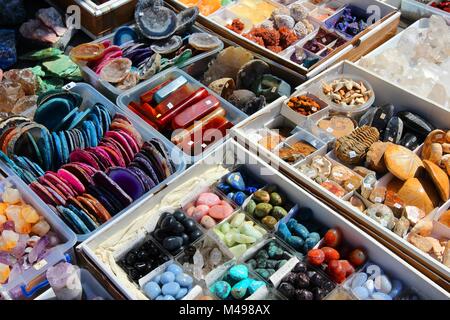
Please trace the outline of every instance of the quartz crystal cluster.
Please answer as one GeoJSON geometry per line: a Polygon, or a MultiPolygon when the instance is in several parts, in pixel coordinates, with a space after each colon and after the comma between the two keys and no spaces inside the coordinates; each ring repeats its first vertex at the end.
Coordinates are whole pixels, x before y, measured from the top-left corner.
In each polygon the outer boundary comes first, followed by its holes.
{"type": "Polygon", "coordinates": [[[387,49],[378,55],[370,57],[365,57],[360,60],[360,65],[395,83],[404,88],[419,95],[430,99],[446,108],[450,108],[450,28],[442,17],[434,15],[429,18],[428,28],[411,27],[405,30],[395,46],[387,49]]]}
{"type": "Polygon", "coordinates": [[[49,268],[46,273],[47,279],[53,290],[58,300],[80,300],[82,297],[82,291],[83,293],[80,277],[80,272],[78,267],[66,262],[62,262],[53,267],[49,268]]]}

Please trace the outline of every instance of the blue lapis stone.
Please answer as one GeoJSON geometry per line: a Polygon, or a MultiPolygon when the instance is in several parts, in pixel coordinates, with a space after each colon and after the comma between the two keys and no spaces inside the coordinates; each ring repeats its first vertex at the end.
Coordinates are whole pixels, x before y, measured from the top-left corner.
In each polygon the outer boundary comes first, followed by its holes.
{"type": "Polygon", "coordinates": [[[232,172],[234,173],[230,173],[226,178],[226,182],[233,188],[240,191],[244,191],[246,186],[244,180],[242,176],[239,172],[232,172]]]}
{"type": "Polygon", "coordinates": [[[224,193],[226,194],[230,192],[232,189],[230,185],[225,182],[221,182],[217,184],[217,189],[218,189],[224,193]]]}
{"type": "Polygon", "coordinates": [[[231,200],[233,200],[233,198],[235,194],[234,192],[230,192],[227,194],[227,198],[231,200]]]}
{"type": "Polygon", "coordinates": [[[244,191],[246,192],[244,193],[251,194],[252,194],[258,190],[259,188],[252,186],[247,186],[244,191]]]}
{"type": "Polygon", "coordinates": [[[237,191],[239,192],[236,192],[232,198],[232,199],[237,205],[241,206],[244,202],[247,197],[245,193],[241,191],[237,191]]]}

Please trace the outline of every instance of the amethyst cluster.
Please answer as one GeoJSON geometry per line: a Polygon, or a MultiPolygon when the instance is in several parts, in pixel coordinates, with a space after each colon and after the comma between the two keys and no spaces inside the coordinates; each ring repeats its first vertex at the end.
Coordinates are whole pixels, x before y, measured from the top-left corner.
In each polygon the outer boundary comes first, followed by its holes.
{"type": "Polygon", "coordinates": [[[366,29],[368,25],[365,18],[361,18],[353,13],[351,8],[345,8],[342,15],[336,23],[335,28],[339,31],[347,34],[351,36],[355,36],[359,33],[366,29]]]}

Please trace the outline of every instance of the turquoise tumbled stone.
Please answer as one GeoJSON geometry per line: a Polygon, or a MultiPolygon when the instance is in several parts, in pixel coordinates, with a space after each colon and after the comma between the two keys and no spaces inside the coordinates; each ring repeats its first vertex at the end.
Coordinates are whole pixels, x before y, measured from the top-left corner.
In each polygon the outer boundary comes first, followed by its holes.
{"type": "Polygon", "coordinates": [[[240,264],[238,265],[236,265],[231,268],[230,267],[229,274],[230,276],[233,280],[238,281],[248,278],[248,269],[246,265],[240,264]]]}
{"type": "Polygon", "coordinates": [[[295,236],[291,236],[286,239],[287,243],[297,250],[300,250],[306,243],[302,238],[295,236]]]}
{"type": "Polygon", "coordinates": [[[287,226],[285,223],[280,222],[278,226],[277,234],[284,240],[287,241],[287,239],[291,237],[292,235],[287,226]]]}
{"type": "Polygon", "coordinates": [[[252,280],[247,278],[238,282],[233,286],[231,290],[231,294],[235,299],[240,300],[244,298],[247,294],[248,288],[252,281],[252,280]]]}
{"type": "Polygon", "coordinates": [[[308,238],[309,234],[309,232],[307,228],[301,224],[299,223],[297,223],[291,230],[293,233],[305,240],[306,239],[308,238]]]}
{"type": "Polygon", "coordinates": [[[215,294],[218,298],[223,299],[227,299],[230,294],[231,290],[231,287],[229,283],[224,281],[217,281],[210,289],[211,292],[215,294]]]}
{"type": "Polygon", "coordinates": [[[249,293],[251,294],[255,293],[258,289],[266,285],[265,284],[263,281],[256,280],[252,280],[248,288],[249,293]]]}

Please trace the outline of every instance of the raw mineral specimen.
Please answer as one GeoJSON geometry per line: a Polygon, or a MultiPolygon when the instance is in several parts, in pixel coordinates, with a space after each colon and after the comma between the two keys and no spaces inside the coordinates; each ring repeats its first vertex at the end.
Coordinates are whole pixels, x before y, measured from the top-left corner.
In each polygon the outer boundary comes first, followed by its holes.
{"type": "Polygon", "coordinates": [[[411,27],[402,32],[400,39],[396,46],[388,49],[373,57],[363,57],[358,64],[376,73],[382,77],[416,94],[430,99],[447,108],[450,108],[450,56],[448,52],[450,45],[450,29],[443,17],[433,15],[428,19],[429,25],[427,29],[411,27]]]}

